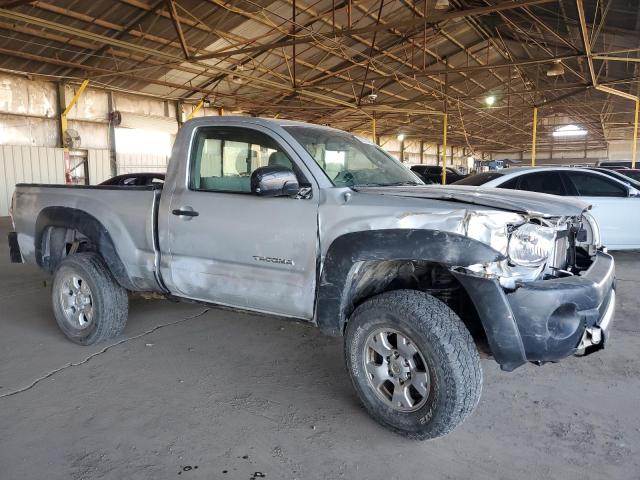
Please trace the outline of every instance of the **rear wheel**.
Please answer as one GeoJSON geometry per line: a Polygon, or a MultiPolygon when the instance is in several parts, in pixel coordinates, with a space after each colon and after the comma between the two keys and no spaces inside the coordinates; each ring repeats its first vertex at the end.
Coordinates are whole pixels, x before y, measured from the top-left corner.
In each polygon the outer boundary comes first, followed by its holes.
{"type": "Polygon", "coordinates": [[[52,290],[52,305],[57,324],[64,334],[73,342],[84,345],[90,345],[113,338],[121,334],[125,326],[128,314],[128,292],[117,283],[99,255],[92,253],[78,253],[66,257],[59,265],[54,275],[52,290]]]}
{"type": "Polygon", "coordinates": [[[482,375],[478,354],[471,335],[456,314],[443,302],[422,292],[410,290],[399,290],[381,294],[366,301],[355,310],[348,323],[345,338],[345,359],[355,389],[371,416],[384,426],[407,437],[419,439],[435,438],[447,434],[464,420],[475,408],[481,395],[482,375]]]}

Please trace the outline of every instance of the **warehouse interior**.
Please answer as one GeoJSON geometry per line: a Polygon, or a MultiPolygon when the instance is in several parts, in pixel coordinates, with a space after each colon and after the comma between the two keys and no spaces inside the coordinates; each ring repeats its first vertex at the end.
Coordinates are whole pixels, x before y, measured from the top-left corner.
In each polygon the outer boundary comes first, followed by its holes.
{"type": "MultiPolygon", "coordinates": [[[[12,228],[10,217],[16,184],[97,185],[117,175],[166,171],[177,134],[189,120],[210,117],[259,117],[298,121],[339,129],[372,141],[404,164],[452,167],[464,175],[505,167],[592,167],[612,161],[628,162],[635,170],[640,96],[640,5],[630,0],[57,0],[0,0],[0,228],[4,239],[12,228]]],[[[616,253],[618,308],[611,347],[584,359],[574,358],[540,367],[530,364],[508,375],[483,355],[484,392],[476,413],[451,435],[426,443],[399,438],[368,419],[344,374],[342,339],[323,336],[305,323],[144,296],[130,299],[128,327],[122,337],[87,348],[69,343],[57,330],[50,308],[50,277],[33,266],[11,264],[5,240],[0,245],[0,412],[0,477],[13,478],[294,478],[302,479],[411,478],[634,478],[640,470],[640,421],[636,404],[640,389],[637,250],[616,253]]]]}

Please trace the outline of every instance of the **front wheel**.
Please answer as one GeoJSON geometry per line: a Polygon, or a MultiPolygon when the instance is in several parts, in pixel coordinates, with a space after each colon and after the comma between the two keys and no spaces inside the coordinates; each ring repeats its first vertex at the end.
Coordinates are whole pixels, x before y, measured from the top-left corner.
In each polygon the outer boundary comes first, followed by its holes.
{"type": "Polygon", "coordinates": [[[356,308],[347,325],[345,340],[345,359],[355,390],[371,416],[385,427],[410,438],[421,439],[435,438],[447,434],[463,421],[475,408],[480,398],[482,386],[482,372],[477,351],[471,335],[457,315],[443,302],[422,292],[410,290],[398,290],[384,293],[369,299],[356,308]]]}
{"type": "Polygon", "coordinates": [[[121,334],[125,326],[128,314],[128,292],[118,284],[100,256],[94,253],[78,253],[66,257],[59,265],[54,275],[52,290],[52,302],[54,314],[59,327],[69,340],[82,345],[90,345],[113,338],[121,334]]]}

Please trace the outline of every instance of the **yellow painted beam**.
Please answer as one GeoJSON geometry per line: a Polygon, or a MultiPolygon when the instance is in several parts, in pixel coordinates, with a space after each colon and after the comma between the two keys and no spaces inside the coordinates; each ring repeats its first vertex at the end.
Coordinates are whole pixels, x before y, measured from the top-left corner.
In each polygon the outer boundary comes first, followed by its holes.
{"type": "Polygon", "coordinates": [[[638,121],[640,105],[640,99],[636,98],[635,103],[634,131],[633,134],[632,157],[632,162],[631,167],[635,169],[637,157],[637,148],[638,126],[638,121]]]}
{"type": "Polygon", "coordinates": [[[82,83],[69,103],[60,115],[60,121],[62,137],[63,151],[65,166],[65,182],[68,184],[72,183],[72,180],[70,172],[71,167],[70,165],[69,150],[65,143],[65,139],[68,127],[67,116],[77,102],[89,83],[89,79],[85,79],[82,83]]]}
{"type": "Polygon", "coordinates": [[[442,160],[442,184],[446,186],[446,169],[447,163],[446,165],[447,159],[446,155],[447,143],[447,136],[448,118],[448,114],[444,112],[443,119],[443,137],[442,160]]]}
{"type": "Polygon", "coordinates": [[[65,109],[61,114],[61,128],[63,136],[63,142],[64,140],[64,136],[66,132],[68,127],[67,116],[71,110],[75,105],[89,83],[89,79],[85,79],[80,86],[76,92],[74,96],[70,102],[65,108],[65,109]]]}
{"type": "Polygon", "coordinates": [[[372,118],[372,139],[373,143],[376,143],[376,119],[374,115],[372,118]]]}
{"type": "Polygon", "coordinates": [[[70,102],[67,106],[62,114],[66,116],[77,102],[79,98],[88,85],[90,80],[86,79],[85,79],[80,86],[76,92],[74,96],[70,102]]]}
{"type": "Polygon", "coordinates": [[[189,115],[188,114],[187,120],[191,120],[203,106],[204,104],[204,98],[197,103],[195,108],[193,109],[189,115]]]}
{"type": "Polygon", "coordinates": [[[536,151],[537,129],[537,118],[538,108],[534,106],[533,110],[533,114],[532,137],[532,147],[531,162],[531,166],[535,166],[536,156],[536,151]]]}

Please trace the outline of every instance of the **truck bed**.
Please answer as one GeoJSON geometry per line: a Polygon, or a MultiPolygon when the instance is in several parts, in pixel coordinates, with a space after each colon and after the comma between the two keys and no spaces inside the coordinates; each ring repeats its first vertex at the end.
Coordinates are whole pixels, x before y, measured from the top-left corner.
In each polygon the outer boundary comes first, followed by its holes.
{"type": "MultiPolygon", "coordinates": [[[[13,211],[13,218],[22,255],[27,262],[37,263],[36,254],[42,233],[40,225],[52,223],[48,220],[58,215],[68,218],[74,216],[74,212],[81,210],[97,220],[104,230],[104,234],[109,235],[134,290],[147,291],[156,291],[159,287],[156,277],[157,247],[156,227],[157,223],[157,207],[162,189],[158,186],[78,186],[35,184],[16,184],[13,211]]],[[[86,215],[80,213],[75,221],[82,222],[86,215]]]]}

